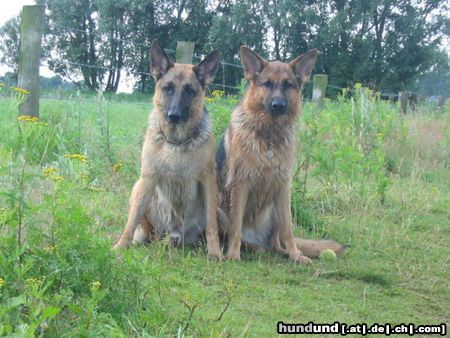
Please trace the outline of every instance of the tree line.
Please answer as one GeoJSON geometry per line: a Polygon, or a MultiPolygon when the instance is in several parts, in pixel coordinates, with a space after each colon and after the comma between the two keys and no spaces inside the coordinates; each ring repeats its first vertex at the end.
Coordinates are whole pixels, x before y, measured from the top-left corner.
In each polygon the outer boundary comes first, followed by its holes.
{"type": "MultiPolygon", "coordinates": [[[[328,74],[333,84],[343,87],[359,82],[377,90],[397,91],[407,89],[415,89],[422,84],[427,91],[443,90],[448,97],[450,84],[449,55],[441,47],[450,34],[449,8],[446,1],[438,0],[303,0],[164,0],[36,0],[37,4],[46,5],[46,25],[42,58],[55,73],[90,89],[104,88],[115,93],[124,74],[134,75],[136,79],[135,90],[151,92],[153,84],[149,75],[148,47],[153,39],[158,38],[168,50],[175,50],[178,40],[194,41],[196,55],[203,55],[213,49],[219,49],[223,61],[239,65],[238,51],[241,44],[245,44],[269,59],[289,60],[311,48],[316,48],[321,52],[315,72],[328,74]],[[79,75],[83,80],[77,82],[79,75]]],[[[2,27],[0,33],[0,60],[17,72],[19,41],[19,18],[13,18],[2,27]]],[[[242,79],[242,69],[228,65],[225,71],[217,74],[216,82],[235,85],[242,79]]]]}

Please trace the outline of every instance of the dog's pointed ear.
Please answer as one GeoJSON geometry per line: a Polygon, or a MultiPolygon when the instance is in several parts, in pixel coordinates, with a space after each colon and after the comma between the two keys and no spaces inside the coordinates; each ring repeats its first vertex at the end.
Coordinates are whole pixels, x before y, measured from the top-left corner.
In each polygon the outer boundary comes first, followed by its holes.
{"type": "Polygon", "coordinates": [[[166,54],[156,38],[152,43],[149,53],[150,61],[150,69],[152,74],[157,81],[173,66],[172,62],[166,54]]]}
{"type": "Polygon", "coordinates": [[[254,81],[259,75],[264,67],[268,63],[262,57],[245,46],[240,46],[240,56],[241,62],[244,68],[245,76],[246,80],[254,81]]]}
{"type": "Polygon", "coordinates": [[[200,83],[204,87],[213,81],[214,78],[219,67],[220,62],[219,55],[218,51],[214,51],[204,59],[199,64],[195,65],[193,69],[200,83]]]}
{"type": "Polygon", "coordinates": [[[305,84],[309,79],[316,63],[318,55],[318,51],[315,49],[313,49],[301,55],[291,62],[290,61],[290,66],[291,66],[296,76],[300,83],[305,84]]]}

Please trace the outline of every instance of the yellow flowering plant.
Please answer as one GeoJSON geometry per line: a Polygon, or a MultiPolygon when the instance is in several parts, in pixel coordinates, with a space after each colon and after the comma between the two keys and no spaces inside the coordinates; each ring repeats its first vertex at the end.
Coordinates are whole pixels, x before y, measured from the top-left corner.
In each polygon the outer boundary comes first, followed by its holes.
{"type": "Polygon", "coordinates": [[[80,154],[65,154],[64,157],[67,158],[77,160],[83,163],[86,163],[87,161],[87,156],[80,154]]]}
{"type": "Polygon", "coordinates": [[[57,146],[55,137],[55,129],[48,124],[48,123],[41,120],[37,116],[23,115],[19,115],[17,118],[18,126],[20,133],[20,139],[19,139],[22,151],[27,161],[40,163],[44,161],[45,157],[53,155],[53,150],[57,146]]]}
{"type": "Polygon", "coordinates": [[[10,90],[12,94],[13,99],[13,106],[17,107],[19,106],[26,101],[28,95],[31,94],[30,91],[27,90],[19,87],[9,87],[10,90]]]}
{"type": "Polygon", "coordinates": [[[124,165],[124,161],[122,160],[120,160],[120,161],[115,164],[114,163],[113,170],[114,172],[118,172],[123,166],[124,165]]]}

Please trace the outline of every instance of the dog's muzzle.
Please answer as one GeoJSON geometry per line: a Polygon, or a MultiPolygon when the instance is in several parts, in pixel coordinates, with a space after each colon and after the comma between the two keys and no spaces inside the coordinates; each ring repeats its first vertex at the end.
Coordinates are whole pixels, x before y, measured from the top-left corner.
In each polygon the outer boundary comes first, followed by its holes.
{"type": "Polygon", "coordinates": [[[182,122],[183,122],[183,114],[180,112],[173,110],[169,110],[167,113],[167,118],[169,122],[174,124],[178,124],[182,122]]]}
{"type": "Polygon", "coordinates": [[[282,115],[286,113],[287,113],[287,100],[279,97],[276,97],[271,100],[269,105],[269,109],[268,109],[272,115],[282,115]]]}

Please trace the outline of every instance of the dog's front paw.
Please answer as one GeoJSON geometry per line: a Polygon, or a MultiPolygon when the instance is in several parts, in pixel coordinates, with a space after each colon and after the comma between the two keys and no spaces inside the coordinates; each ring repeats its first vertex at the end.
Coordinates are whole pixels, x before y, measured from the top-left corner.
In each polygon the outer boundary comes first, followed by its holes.
{"type": "Polygon", "coordinates": [[[213,245],[208,245],[208,258],[214,261],[221,261],[222,259],[222,253],[219,246],[213,245]]]}
{"type": "Polygon", "coordinates": [[[208,251],[208,258],[213,261],[221,261],[223,259],[222,255],[220,251],[218,252],[212,252],[208,251]]]}
{"type": "Polygon", "coordinates": [[[289,257],[297,263],[304,264],[308,264],[312,263],[312,260],[309,258],[301,254],[298,255],[293,257],[289,257]]]}
{"type": "Polygon", "coordinates": [[[118,242],[114,245],[113,249],[117,251],[118,250],[122,248],[128,248],[131,244],[132,241],[124,238],[120,238],[118,242]]]}
{"type": "Polygon", "coordinates": [[[226,256],[226,259],[229,260],[239,261],[241,260],[240,256],[240,252],[231,252],[229,251],[226,256]]]}

